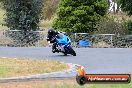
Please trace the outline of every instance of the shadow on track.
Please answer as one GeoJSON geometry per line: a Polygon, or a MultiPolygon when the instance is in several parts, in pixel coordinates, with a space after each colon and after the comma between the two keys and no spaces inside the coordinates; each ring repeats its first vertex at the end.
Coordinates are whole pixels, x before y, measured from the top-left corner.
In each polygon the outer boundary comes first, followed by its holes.
{"type": "Polygon", "coordinates": [[[62,55],[51,55],[48,57],[54,57],[52,58],[57,57],[55,58],[60,57],[74,57],[71,55],[66,55],[68,56],[62,55]]]}

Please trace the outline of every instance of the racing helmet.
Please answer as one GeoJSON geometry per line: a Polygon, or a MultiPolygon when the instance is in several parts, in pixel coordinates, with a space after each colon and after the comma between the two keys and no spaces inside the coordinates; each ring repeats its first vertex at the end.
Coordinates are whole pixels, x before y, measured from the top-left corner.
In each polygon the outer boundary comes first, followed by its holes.
{"type": "Polygon", "coordinates": [[[56,32],[55,31],[53,28],[49,28],[48,30],[48,34],[53,36],[53,34],[54,36],[56,32]]]}

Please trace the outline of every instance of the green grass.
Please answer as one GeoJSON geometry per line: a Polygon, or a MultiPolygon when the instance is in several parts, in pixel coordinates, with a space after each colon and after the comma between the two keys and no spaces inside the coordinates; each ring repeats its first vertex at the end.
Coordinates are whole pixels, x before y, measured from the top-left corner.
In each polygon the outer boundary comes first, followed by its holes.
{"type": "Polygon", "coordinates": [[[10,70],[7,66],[0,66],[0,78],[7,75],[10,70]]]}
{"type": "Polygon", "coordinates": [[[70,79],[72,80],[68,79],[70,80],[51,80],[37,81],[33,81],[19,82],[4,83],[2,84],[1,82],[0,87],[3,88],[9,88],[7,87],[14,88],[132,88],[132,83],[128,84],[86,84],[83,86],[78,85],[75,80],[76,79],[70,79]]]}
{"type": "Polygon", "coordinates": [[[132,88],[132,84],[104,84],[98,85],[100,84],[96,85],[98,84],[94,85],[93,84],[93,88],[132,88]]]}
{"type": "Polygon", "coordinates": [[[59,85],[55,87],[58,88],[132,88],[132,84],[87,84],[83,86],[76,85],[72,85],[64,84],[63,85],[59,85]]]}
{"type": "Polygon", "coordinates": [[[16,59],[4,58],[0,58],[0,78],[14,77],[17,76],[25,76],[37,74],[47,73],[59,71],[63,70],[68,68],[68,65],[67,64],[63,64],[57,61],[43,60],[39,60],[23,59],[16,59]]]}

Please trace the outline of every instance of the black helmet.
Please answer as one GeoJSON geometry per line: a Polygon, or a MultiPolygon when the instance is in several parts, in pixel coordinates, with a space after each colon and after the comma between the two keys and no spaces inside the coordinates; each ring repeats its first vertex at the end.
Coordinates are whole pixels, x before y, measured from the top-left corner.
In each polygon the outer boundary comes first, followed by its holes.
{"type": "Polygon", "coordinates": [[[54,29],[53,28],[49,28],[51,29],[48,29],[48,34],[50,35],[54,35],[55,33],[54,29]]]}

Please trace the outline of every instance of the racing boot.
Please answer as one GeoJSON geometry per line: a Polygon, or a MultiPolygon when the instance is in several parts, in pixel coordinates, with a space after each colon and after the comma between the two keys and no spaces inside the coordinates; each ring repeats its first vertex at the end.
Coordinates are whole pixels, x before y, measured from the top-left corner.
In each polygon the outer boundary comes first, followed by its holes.
{"type": "Polygon", "coordinates": [[[57,51],[54,49],[52,49],[52,52],[55,53],[57,51]]]}
{"type": "Polygon", "coordinates": [[[52,51],[53,53],[57,52],[56,46],[55,42],[52,47],[52,51]]]}

